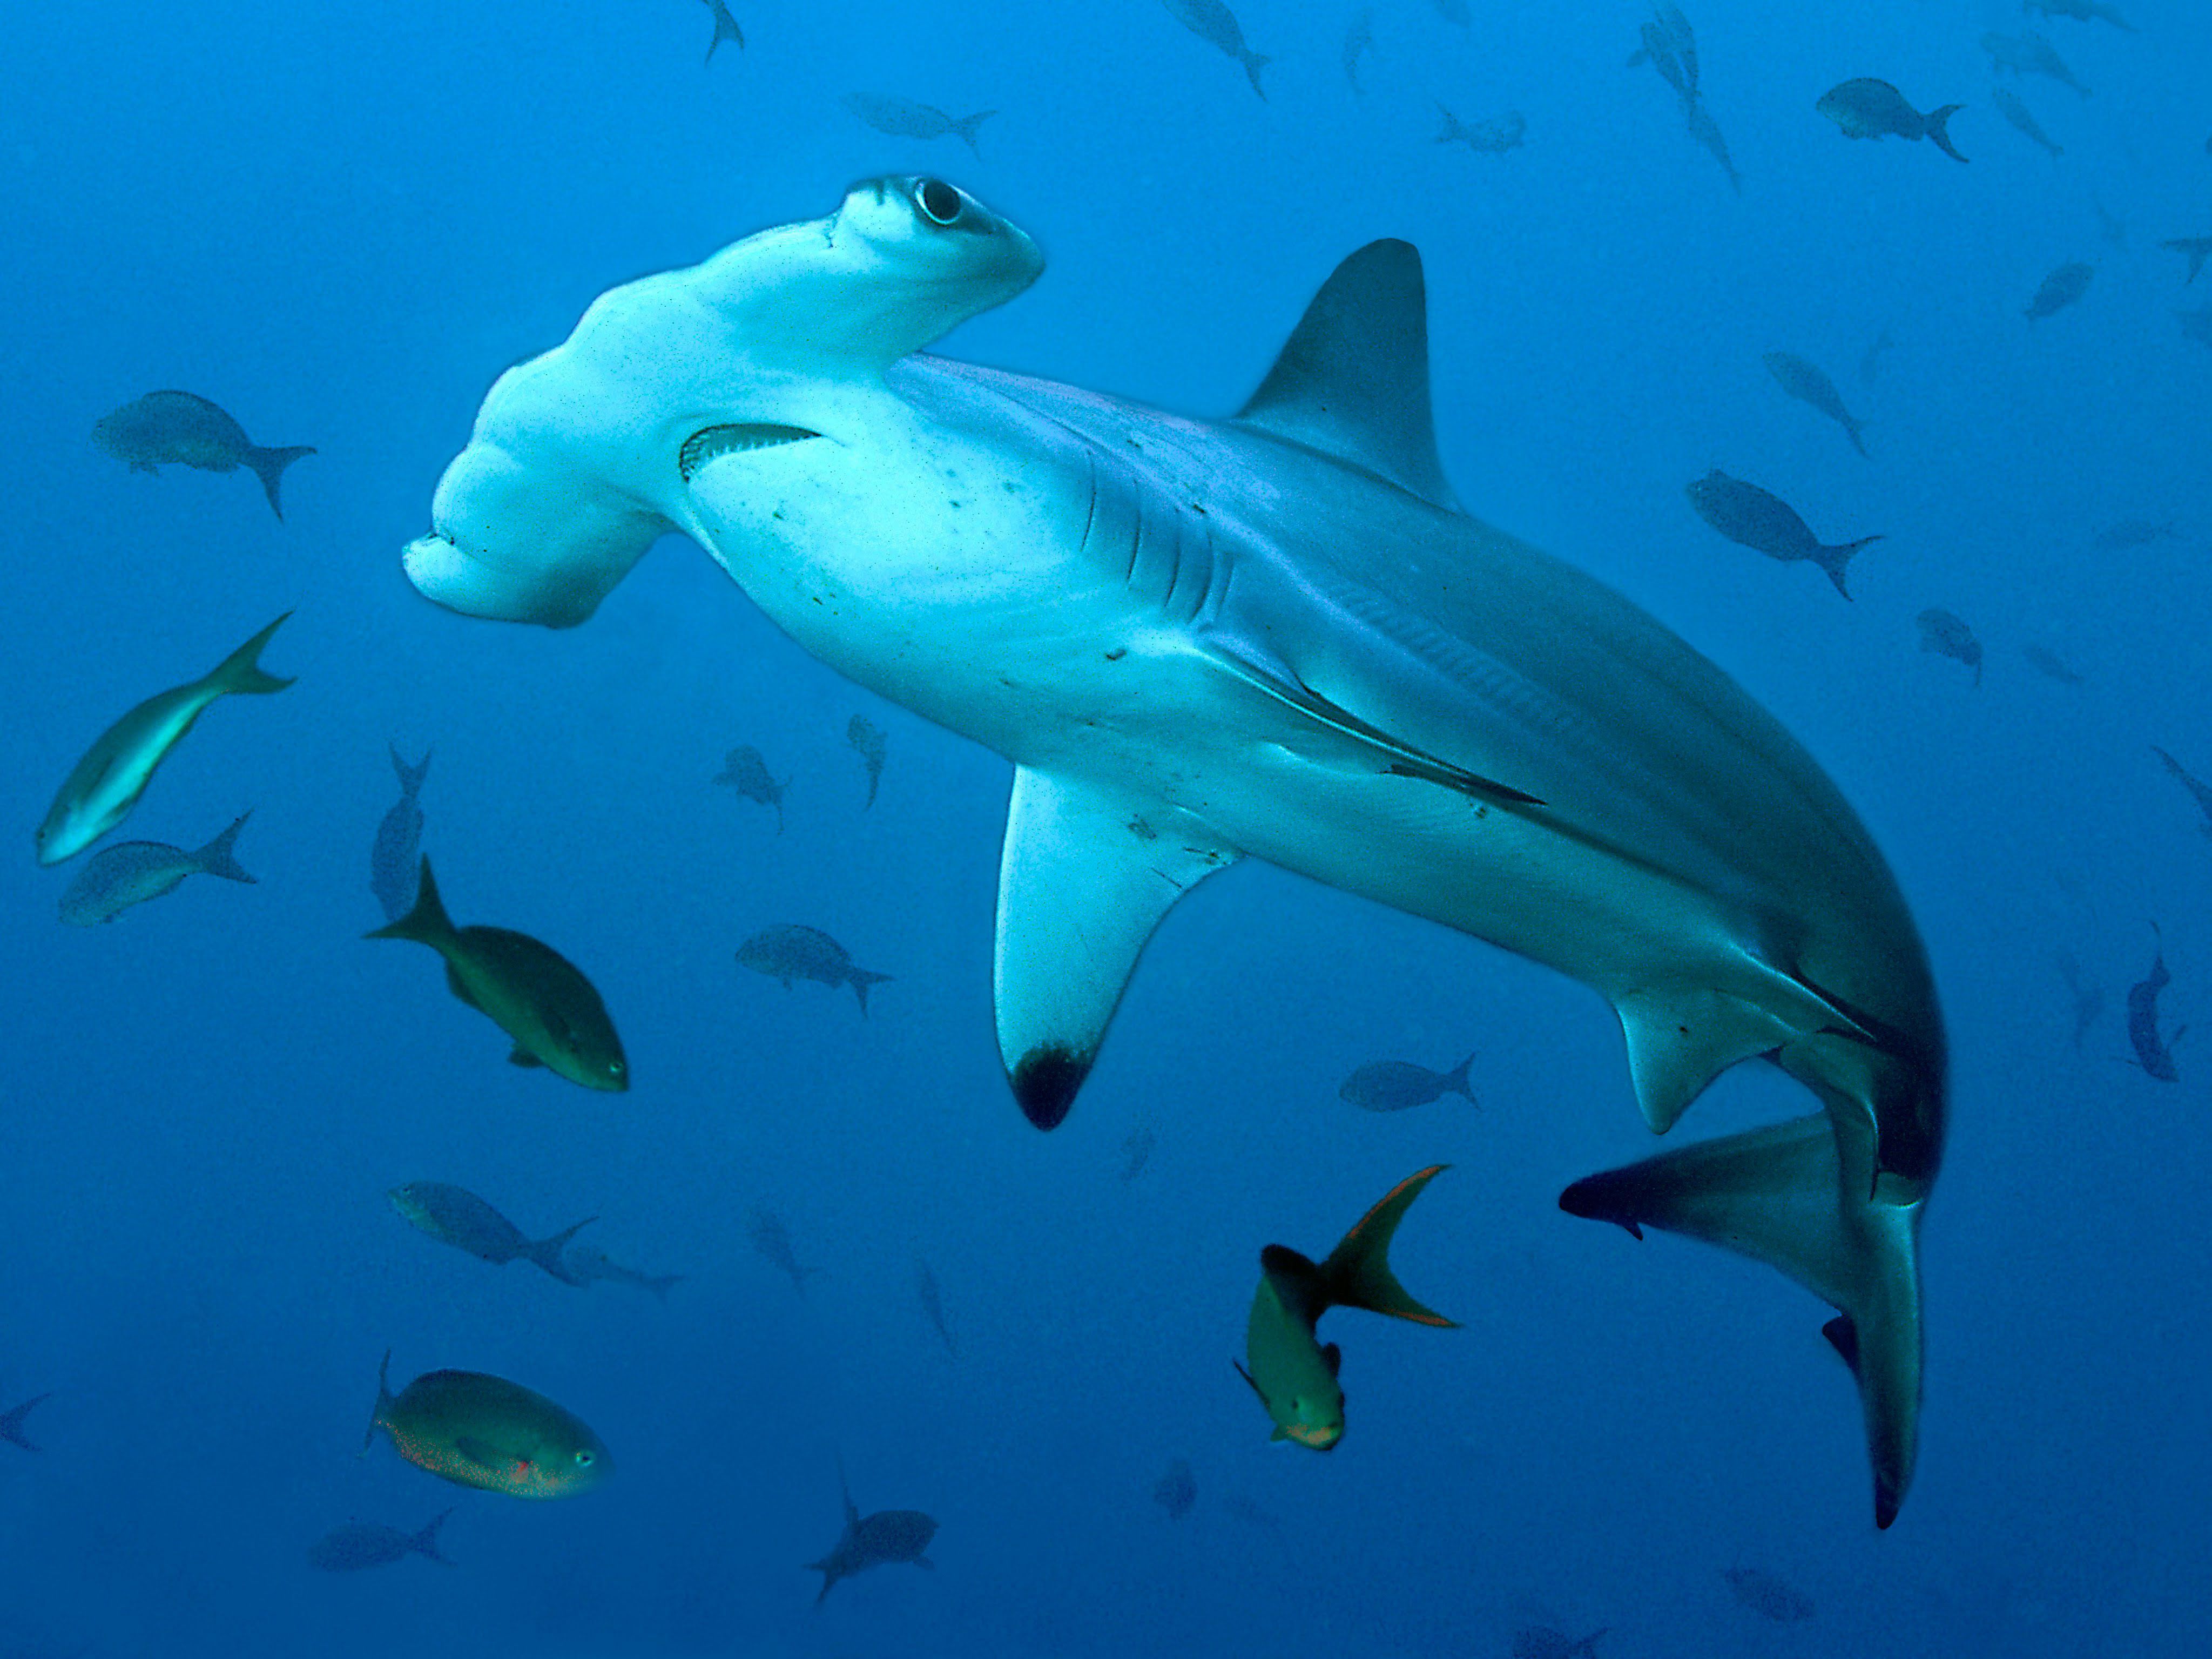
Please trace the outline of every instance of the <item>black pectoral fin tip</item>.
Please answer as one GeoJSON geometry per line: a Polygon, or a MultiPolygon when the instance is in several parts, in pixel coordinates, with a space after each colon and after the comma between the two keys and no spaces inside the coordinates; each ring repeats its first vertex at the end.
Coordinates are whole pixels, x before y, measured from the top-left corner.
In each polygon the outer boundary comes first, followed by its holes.
{"type": "Polygon", "coordinates": [[[1632,1217],[1625,1215],[1607,1200],[1603,1189],[1604,1176],[1595,1176],[1574,1183],[1562,1193],[1558,1201],[1561,1211],[1578,1218],[1610,1222],[1621,1227],[1639,1242],[1644,1237],[1640,1224],[1632,1217]]]}
{"type": "Polygon", "coordinates": [[[1036,1128],[1048,1131],[1059,1126],[1065,1119],[1091,1067],[1092,1056],[1079,1056],[1062,1046],[1052,1045],[1032,1049],[1013,1067],[1009,1081],[1024,1114],[1036,1128]]]}

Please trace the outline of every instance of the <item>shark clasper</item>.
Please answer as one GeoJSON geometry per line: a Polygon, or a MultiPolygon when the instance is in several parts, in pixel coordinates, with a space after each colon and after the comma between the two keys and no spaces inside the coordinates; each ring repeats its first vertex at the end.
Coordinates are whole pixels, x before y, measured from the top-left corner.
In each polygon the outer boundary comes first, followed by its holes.
{"type": "Polygon", "coordinates": [[[1028,236],[944,181],[908,176],[862,183],[829,218],[763,231],[692,268],[634,281],[597,300],[566,343],[499,379],[404,562],[423,594],[466,614],[562,626],[580,623],[664,532],[687,532],[795,640],[852,679],[1011,758],[1016,769],[1000,876],[994,969],[999,1043],[1020,1106],[1042,1128],[1065,1117],[1148,936],[1184,890],[1247,854],[1492,941],[1583,981],[1617,1011],[1644,1117],[1662,1133],[1721,1069],[1766,1055],[1813,1091],[1820,1111],[1579,1182],[1560,1200],[1574,1214],[1693,1235],[1771,1263],[1840,1310],[1827,1333],[1858,1380],[1881,1524],[1893,1519],[1914,1464],[1923,1362],[1917,1231],[1944,1144],[1946,1046],[1926,955],[1891,872],[1849,805],[1808,754],[1725,675],[1641,610],[1579,571],[1464,514],[1443,476],[1431,428],[1424,283],[1413,247],[1382,240],[1352,253],[1322,287],[1251,402],[1231,421],[1183,419],[1086,391],[920,354],[933,339],[1029,286],[1043,264],[1028,236]]]}

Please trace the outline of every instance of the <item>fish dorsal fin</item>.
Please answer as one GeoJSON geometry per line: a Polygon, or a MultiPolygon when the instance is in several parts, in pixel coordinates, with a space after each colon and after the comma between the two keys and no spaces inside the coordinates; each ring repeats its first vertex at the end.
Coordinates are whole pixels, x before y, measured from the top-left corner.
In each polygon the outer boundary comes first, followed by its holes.
{"type": "Polygon", "coordinates": [[[1405,240],[1387,240],[1372,242],[1347,257],[1317,292],[1263,383],[1236,418],[1243,424],[1354,464],[1443,508],[1458,509],[1437,457],[1431,416],[1424,278],[1418,251],[1405,240]]]}

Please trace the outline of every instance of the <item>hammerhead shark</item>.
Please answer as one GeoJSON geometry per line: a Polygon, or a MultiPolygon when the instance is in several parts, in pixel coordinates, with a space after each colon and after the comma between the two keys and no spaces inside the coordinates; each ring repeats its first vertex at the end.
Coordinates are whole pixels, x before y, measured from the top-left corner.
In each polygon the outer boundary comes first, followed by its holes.
{"type": "Polygon", "coordinates": [[[1249,854],[1547,963],[1598,991],[1617,1012],[1643,1116],[1663,1133],[1720,1070],[1764,1055],[1813,1091],[1819,1111],[1579,1181],[1560,1200],[1571,1214],[1702,1237],[1774,1265],[1839,1310],[1826,1330],[1859,1384],[1880,1526],[1893,1520],[1913,1468],[1923,1377],[1917,1231],[1945,1142],[1946,1044],[1928,958],[1894,879],[1856,815],[1811,757],[1727,676],[1644,611],[1579,570],[1465,514],[1445,480],[1431,430],[1424,276],[1411,245],[1382,240],[1351,254],[1322,287],[1253,398],[1230,421],[1187,419],[1085,390],[926,355],[921,348],[1030,285],[1044,262],[1027,234],[946,181],[892,176],[856,185],[829,217],[761,231],[691,268],[649,276],[602,295],[564,343],[497,380],[404,562],[419,591],[459,612],[562,627],[581,623],[663,532],[689,534],[796,641],[853,680],[1009,757],[1016,766],[999,890],[994,989],[1000,1050],[1020,1108],[1042,1129],[1066,1117],[1147,938],[1183,891],[1249,854]]]}

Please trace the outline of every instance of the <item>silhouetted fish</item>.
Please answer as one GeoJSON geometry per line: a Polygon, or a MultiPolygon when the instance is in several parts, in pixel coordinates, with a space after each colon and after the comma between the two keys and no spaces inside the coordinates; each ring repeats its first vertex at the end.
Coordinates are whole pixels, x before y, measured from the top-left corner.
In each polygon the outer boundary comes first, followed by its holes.
{"type": "Polygon", "coordinates": [[[2084,683],[2083,677],[2074,670],[2052,651],[2037,643],[2030,642],[2021,645],[2023,657],[2040,672],[2064,684],[2077,686],[2084,683]]]}
{"type": "Polygon", "coordinates": [[[1154,1485],[1152,1496],[1170,1520],[1180,1520],[1187,1516],[1194,1505],[1197,1490],[1192,1468],[1187,1460],[1179,1457],[1172,1460],[1167,1470],[1154,1485]]]}
{"type": "Polygon", "coordinates": [[[307,1558],[311,1565],[328,1572],[358,1571],[398,1562],[410,1554],[419,1554],[445,1565],[454,1565],[440,1553],[435,1544],[440,1528],[453,1511],[448,1508],[416,1534],[375,1523],[351,1522],[334,1529],[309,1548],[307,1558]]]}
{"type": "Polygon", "coordinates": [[[2045,133],[2021,99],[2008,88],[1998,87],[1992,89],[1992,102],[2008,122],[2055,158],[2063,154],[2063,148],[2045,133]]]}
{"type": "Polygon", "coordinates": [[[1849,412],[1831,378],[1814,364],[1790,352],[1776,351],[1765,354],[1762,360],[1775,380],[1788,395],[1803,403],[1843,427],[1854,447],[1863,457],[1867,455],[1862,435],[1862,422],[1849,412]]]}
{"type": "Polygon", "coordinates": [[[136,471],[157,472],[161,465],[177,462],[205,471],[229,472],[244,464],[260,478],[271,510],[281,520],[280,485],[283,471],[296,460],[318,453],[311,447],[264,447],[253,444],[236,420],[214,403],[191,392],[170,390],[153,392],[104,416],[95,424],[92,434],[95,445],[136,471]]]}
{"type": "Polygon", "coordinates": [[[1838,84],[1816,100],[1815,110],[1832,120],[1847,138],[1879,140],[1888,135],[1914,141],[1925,138],[1960,163],[1968,160],[1954,147],[1947,131],[1948,118],[1964,106],[1958,104],[1946,105],[1922,114],[1893,85],[1879,79],[1861,76],[1838,84]]]}
{"type": "Polygon", "coordinates": [[[2014,38],[1990,31],[1981,37],[1981,45],[1990,58],[1993,69],[2021,74],[2033,73],[2043,75],[2074,89],[2084,99],[2091,95],[2091,90],[2077,79],[2044,36],[2030,31],[2014,38]]]}
{"type": "Polygon", "coordinates": [[[2193,775],[2166,751],[2154,744],[2152,751],[2158,755],[2167,771],[2188,790],[2196,801],[2205,819],[2198,827],[2209,837],[2212,837],[2212,786],[2193,775]]]}
{"type": "Polygon", "coordinates": [[[1146,1168],[1156,1144],[1156,1135],[1150,1124],[1139,1123],[1125,1139],[1122,1148],[1125,1162],[1119,1178],[1126,1184],[1134,1180],[1146,1168]]]}
{"type": "Polygon", "coordinates": [[[1166,9],[1195,35],[1242,64],[1256,94],[1265,100],[1267,95],[1260,78],[1260,70],[1273,60],[1251,50],[1246,46],[1238,21],[1223,0],[1162,0],[1166,9]]]}
{"type": "Polygon", "coordinates": [[[2047,274],[2023,313],[2031,323],[2051,315],[2078,302],[2086,293],[2095,273],[2094,266],[2077,261],[2063,264],[2047,274]]]}
{"type": "Polygon", "coordinates": [[[1922,651],[1951,657],[1972,669],[1975,685],[1980,684],[1984,652],[1982,645],[1965,620],[1947,611],[1931,607],[1920,612],[1917,619],[1922,651]]]}
{"type": "Polygon", "coordinates": [[[2164,240],[2160,244],[2161,248],[2182,253],[2189,262],[2184,285],[2193,284],[2212,253],[2212,236],[2164,240]]]}
{"type": "Polygon", "coordinates": [[[592,1216],[543,1240],[532,1241],[488,1202],[465,1188],[445,1182],[417,1182],[392,1188],[387,1195],[396,1212],[425,1235],[496,1266],[519,1259],[528,1260],[562,1283],[580,1288],[586,1283],[564,1263],[562,1250],[577,1231],[598,1218],[592,1216]]]}
{"type": "Polygon", "coordinates": [[[1450,1072],[1443,1073],[1410,1062],[1387,1060],[1364,1065],[1346,1079],[1340,1087],[1340,1097],[1365,1110],[1378,1113],[1400,1111],[1429,1103],[1448,1092],[1461,1094],[1472,1104],[1479,1104],[1468,1081],[1473,1054],[1450,1072]]]}
{"type": "Polygon", "coordinates": [[[1726,142],[1718,126],[1701,100],[1692,100],[1685,105],[1684,112],[1686,130],[1722,166],[1734,190],[1741,195],[1742,186],[1741,177],[1732,161],[1726,142]]]}
{"type": "Polygon", "coordinates": [[[740,797],[775,808],[780,835],[784,828],[782,800],[790,780],[779,782],[772,777],[758,749],[746,744],[730,750],[726,757],[723,770],[712,780],[713,784],[731,786],[740,797]]]}
{"type": "MultiPolygon", "coordinates": [[[[2138,1066],[2153,1079],[2172,1083],[2179,1081],[2168,1041],[2161,1036],[2159,1028],[2158,999],[2172,977],[2162,959],[2162,937],[2160,933],[2151,968],[2144,979],[2130,986],[2127,995],[2129,1037],[2138,1066]]],[[[2172,1041],[2178,1041],[2186,1028],[2177,1029],[2172,1041]]]]}
{"type": "Polygon", "coordinates": [[[728,9],[725,0],[704,0],[712,15],[714,31],[705,60],[710,63],[720,45],[726,40],[733,41],[741,51],[745,48],[745,41],[738,23],[728,9]]]}
{"type": "Polygon", "coordinates": [[[168,894],[191,874],[204,873],[251,884],[258,879],[239,866],[233,856],[233,847],[250,813],[243,814],[214,840],[193,852],[157,842],[137,842],[113,844],[99,851],[79,873],[60,901],[60,920],[78,927],[108,922],[131,906],[168,894]]]}
{"type": "Polygon", "coordinates": [[[787,1225],[781,1215],[772,1210],[760,1209],[754,1211],[750,1222],[750,1237],[757,1253],[787,1275],[800,1295],[805,1296],[806,1279],[823,1271],[818,1267],[800,1266],[796,1258],[787,1225]]]}
{"type": "Polygon", "coordinates": [[[1823,544],[1792,507],[1770,492],[1714,469],[1704,478],[1686,485],[1686,494],[1695,510],[1712,528],[1728,538],[1780,562],[1811,562],[1826,574],[1841,596],[1850,599],[1845,579],[1849,561],[1857,550],[1883,537],[1879,533],[1840,544],[1823,544]]]}
{"type": "Polygon", "coordinates": [[[2085,21],[2095,20],[2105,21],[2126,32],[2141,32],[2106,0],[2022,0],[2022,13],[2039,12],[2046,18],[2062,16],[2085,21]]]}
{"type": "Polygon", "coordinates": [[[422,761],[411,769],[401,757],[395,746],[387,744],[401,793],[380,822],[372,849],[371,888],[390,922],[397,922],[411,908],[416,894],[420,842],[425,820],[419,797],[434,750],[427,750],[422,761]]]}
{"type": "Polygon", "coordinates": [[[864,1016],[867,1013],[869,988],[893,977],[858,967],[844,947],[829,935],[807,926],[787,924],[767,928],[744,941],[735,951],[738,964],[781,981],[788,989],[796,979],[804,979],[835,988],[844,984],[852,987],[864,1016]]]}
{"type": "Polygon", "coordinates": [[[1442,125],[1434,142],[1440,143],[1463,142],[1475,153],[1502,154],[1522,145],[1527,125],[1526,118],[1517,111],[1510,111],[1503,115],[1466,125],[1449,108],[1438,103],[1442,125]]]}
{"type": "Polygon", "coordinates": [[[1730,1568],[1722,1571],[1740,1604],[1775,1622],[1798,1622],[1811,1619],[1816,1612],[1813,1602],[1804,1594],[1770,1573],[1753,1568],[1730,1568]]]}
{"type": "Polygon", "coordinates": [[[988,109],[957,118],[939,108],[900,97],[854,92],[841,100],[848,110],[869,127],[887,135],[927,141],[949,135],[958,137],[980,157],[976,136],[981,124],[999,112],[988,109]]]}
{"type": "Polygon", "coordinates": [[[2171,520],[2155,521],[2136,519],[2119,521],[2100,532],[2093,539],[2093,544],[2098,550],[2109,552],[2131,550],[2161,541],[2179,538],[2179,524],[2171,520]]]}
{"type": "Polygon", "coordinates": [[[917,1257],[915,1261],[915,1285],[918,1298],[929,1321],[939,1334],[949,1354],[955,1358],[959,1358],[959,1350],[948,1326],[939,1287],[933,1272],[925,1260],[917,1257]]]}
{"type": "Polygon", "coordinates": [[[830,1553],[807,1568],[824,1573],[824,1582],[816,1601],[817,1607],[838,1581],[878,1565],[908,1562],[928,1569],[935,1565],[925,1554],[939,1523],[923,1512],[907,1510],[882,1511],[862,1517],[851,1498],[841,1459],[839,1474],[845,1513],[844,1531],[830,1553]]]}
{"type": "Polygon", "coordinates": [[[576,1281],[587,1285],[599,1282],[618,1283],[647,1291],[665,1302],[669,1290],[682,1280],[682,1274],[650,1275],[617,1262],[594,1246],[571,1243],[562,1253],[563,1266],[576,1281]]]}
{"type": "Polygon", "coordinates": [[[2073,1044],[2079,1050],[2086,1034],[2100,1017],[2106,1002],[2103,988],[2087,980],[2071,955],[2063,951],[2057,954],[2057,963],[2075,1004],[2073,1044]]]}
{"type": "Polygon", "coordinates": [[[847,732],[847,743],[861,757],[869,785],[864,807],[872,807],[886,760],[887,744],[884,733],[864,715],[856,714],[849,720],[847,732]]]}

